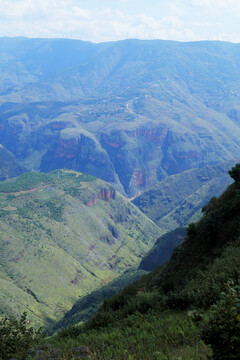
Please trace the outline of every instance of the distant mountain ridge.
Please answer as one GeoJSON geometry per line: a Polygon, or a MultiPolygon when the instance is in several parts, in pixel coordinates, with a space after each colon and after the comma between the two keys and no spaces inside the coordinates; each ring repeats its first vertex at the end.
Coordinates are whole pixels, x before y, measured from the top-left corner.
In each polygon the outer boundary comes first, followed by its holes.
{"type": "Polygon", "coordinates": [[[200,209],[208,203],[212,197],[218,197],[227,187],[233,181],[227,172],[235,165],[235,161],[227,161],[218,164],[197,169],[193,169],[171,176],[156,184],[141,195],[131,201],[146,215],[161,227],[168,229],[168,231],[172,231],[179,227],[186,226],[191,222],[199,220],[202,214],[200,209]]]}
{"type": "Polygon", "coordinates": [[[240,117],[240,64],[240,45],[223,42],[202,42],[184,43],[156,40],[152,41],[130,40],[96,44],[75,40],[51,39],[0,38],[0,143],[15,155],[18,161],[30,170],[50,171],[57,168],[70,168],[94,175],[115,185],[117,189],[131,197],[137,195],[169,175],[239,157],[240,117]]]}

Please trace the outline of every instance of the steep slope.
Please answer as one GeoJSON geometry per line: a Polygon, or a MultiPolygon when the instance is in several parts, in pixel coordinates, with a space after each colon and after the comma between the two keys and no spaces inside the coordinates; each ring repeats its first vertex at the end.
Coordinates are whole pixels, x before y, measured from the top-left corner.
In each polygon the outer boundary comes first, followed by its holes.
{"type": "Polygon", "coordinates": [[[27,170],[24,167],[18,164],[13,154],[12,154],[0,144],[0,181],[4,181],[4,180],[18,176],[27,170]]]}
{"type": "Polygon", "coordinates": [[[157,267],[164,264],[165,262],[169,260],[174,250],[178,245],[182,243],[186,235],[186,228],[178,228],[161,236],[156,242],[152,248],[143,258],[139,266],[139,270],[152,271],[157,267]]]}
{"type": "Polygon", "coordinates": [[[103,302],[111,297],[127,286],[139,280],[143,275],[147,274],[147,271],[134,269],[131,269],[126,271],[121,275],[108,284],[99,289],[96,290],[85,296],[77,301],[73,306],[64,316],[54,327],[54,331],[60,328],[74,325],[89,320],[97,310],[101,306],[103,302]]]}
{"type": "Polygon", "coordinates": [[[132,202],[146,215],[158,225],[171,231],[178,227],[185,226],[192,221],[196,221],[202,216],[201,209],[212,197],[218,197],[227,187],[232,181],[227,172],[236,163],[233,161],[229,161],[198,169],[194,169],[175,175],[169,177],[158,183],[141,195],[135,198],[132,202]]]}
{"type": "Polygon", "coordinates": [[[239,62],[240,49],[239,44],[220,42],[181,43],[166,41],[143,41],[133,40],[96,44],[74,40],[52,39],[0,38],[0,130],[0,142],[31,170],[51,171],[56,168],[71,168],[88,173],[115,184],[121,192],[131,197],[139,194],[167,176],[226,160],[238,158],[240,149],[239,144],[240,129],[239,112],[240,71],[239,62]]]}
{"type": "Polygon", "coordinates": [[[161,230],[122,196],[110,185],[91,176],[68,170],[60,170],[48,174],[34,173],[25,173],[16,179],[0,183],[0,202],[1,206],[0,215],[0,282],[1,286],[0,307],[2,314],[16,314],[28,310],[31,321],[49,326],[69,309],[78,298],[105,284],[139,261],[161,234],[161,230]]]}
{"type": "Polygon", "coordinates": [[[85,322],[95,314],[104,301],[110,298],[124,288],[133,283],[139,280],[142,276],[155,269],[155,268],[169,260],[174,250],[184,239],[186,235],[186,228],[179,228],[161,236],[146,255],[145,255],[141,261],[138,269],[131,269],[127,270],[121,275],[108,284],[97,290],[96,290],[77,301],[73,306],[55,326],[53,330],[55,331],[61,328],[74,325],[83,322],[85,322]]]}
{"type": "MultiPolygon", "coordinates": [[[[198,223],[189,225],[187,229],[187,236],[183,242],[175,251],[169,262],[143,277],[137,282],[127,287],[104,302],[95,315],[84,325],[71,327],[62,330],[49,341],[66,356],[77,353],[82,348],[96,353],[99,359],[116,358],[141,360],[146,359],[175,359],[180,358],[201,360],[214,359],[218,360],[239,359],[240,349],[239,333],[240,265],[240,209],[239,205],[240,193],[240,164],[238,164],[228,173],[235,181],[222,195],[219,199],[213,198],[203,209],[204,215],[198,223]],[[211,347],[205,344],[200,337],[204,339],[211,347]],[[211,304],[216,304],[210,309],[211,304]]],[[[87,303],[79,301],[75,306],[72,319],[83,316],[87,303]]]]}
{"type": "Polygon", "coordinates": [[[240,273],[240,230],[239,226],[240,218],[239,196],[240,192],[240,163],[233,171],[235,182],[223,193],[219,199],[212,199],[204,209],[204,215],[200,221],[187,227],[187,236],[181,245],[177,247],[169,262],[145,276],[138,282],[126,288],[121,292],[105,302],[98,312],[87,324],[86,328],[97,328],[127,317],[137,311],[143,313],[150,309],[162,312],[167,309],[176,310],[183,310],[196,308],[206,310],[219,299],[220,295],[229,279],[239,285],[240,273]]]}

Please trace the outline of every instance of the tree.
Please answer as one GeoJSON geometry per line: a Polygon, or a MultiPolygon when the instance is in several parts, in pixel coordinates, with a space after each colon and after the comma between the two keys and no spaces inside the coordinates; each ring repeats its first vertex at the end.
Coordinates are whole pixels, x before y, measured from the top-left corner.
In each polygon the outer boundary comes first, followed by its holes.
{"type": "Polygon", "coordinates": [[[29,329],[28,327],[27,313],[25,311],[19,319],[11,317],[6,317],[0,320],[0,350],[1,348],[0,356],[0,360],[8,360],[14,357],[21,358],[23,355],[30,347],[38,342],[38,339],[41,332],[41,328],[36,331],[31,327],[29,329]]]}
{"type": "Polygon", "coordinates": [[[234,182],[240,183],[240,163],[237,163],[235,167],[232,168],[232,170],[228,171],[229,175],[236,181],[234,182]]]}
{"type": "Polygon", "coordinates": [[[236,360],[240,359],[240,286],[234,286],[233,280],[229,280],[225,286],[227,291],[221,293],[219,301],[211,307],[208,320],[202,330],[202,338],[207,344],[211,344],[213,351],[213,358],[217,360],[236,360]]]}

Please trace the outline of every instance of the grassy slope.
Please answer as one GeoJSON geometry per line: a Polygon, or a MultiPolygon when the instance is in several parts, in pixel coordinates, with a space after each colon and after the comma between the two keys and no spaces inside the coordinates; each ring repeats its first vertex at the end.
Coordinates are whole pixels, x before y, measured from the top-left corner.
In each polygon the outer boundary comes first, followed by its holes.
{"type": "Polygon", "coordinates": [[[204,215],[198,223],[191,225],[188,229],[188,235],[182,244],[176,249],[169,262],[144,277],[137,283],[130,286],[106,302],[102,308],[90,322],[88,326],[92,327],[100,325],[104,315],[108,314],[104,321],[111,323],[115,319],[125,318],[128,314],[137,311],[144,312],[151,308],[158,309],[165,309],[167,308],[181,310],[189,308],[191,306],[207,309],[210,305],[216,301],[224,287],[224,282],[231,278],[238,283],[240,276],[240,230],[239,226],[240,220],[240,210],[239,206],[240,190],[240,185],[234,183],[225,191],[219,199],[211,201],[205,209],[204,215]]]}
{"type": "Polygon", "coordinates": [[[84,297],[77,301],[73,306],[55,326],[54,330],[76,324],[82,322],[86,322],[94,314],[104,301],[108,299],[130,284],[135,282],[148,272],[153,270],[158,266],[169,260],[176,246],[181,243],[186,235],[186,228],[179,228],[161,236],[147,254],[143,258],[140,263],[139,269],[132,269],[128,270],[108,284],[84,297]]]}
{"type": "Polygon", "coordinates": [[[108,284],[94,291],[82,298],[77,301],[73,306],[56,325],[54,328],[54,330],[87,321],[97,310],[102,304],[104,300],[108,299],[114,295],[128,285],[137,281],[147,272],[143,270],[131,269],[125,272],[117,278],[112,281],[108,284]]]}
{"type": "Polygon", "coordinates": [[[226,172],[236,163],[233,161],[227,161],[219,164],[198,169],[194,169],[186,171],[180,174],[173,175],[158,183],[154,186],[132,201],[140,210],[161,227],[166,228],[170,231],[178,227],[184,226],[193,221],[197,221],[201,215],[201,208],[214,196],[219,196],[227,187],[231,183],[231,179],[226,172]]]}
{"type": "MultiPolygon", "coordinates": [[[[164,360],[209,360],[211,355],[211,349],[203,343],[200,338],[198,329],[185,313],[173,312],[166,312],[159,314],[149,313],[144,315],[140,313],[134,314],[123,320],[118,322],[113,326],[103,328],[99,331],[95,330],[84,331],[76,336],[78,334],[73,329],[67,333],[49,338],[45,342],[52,344],[52,346],[59,349],[63,356],[63,360],[72,359],[83,359],[74,355],[81,354],[79,350],[83,345],[88,347],[92,354],[92,359],[97,360],[164,360]]],[[[37,360],[37,356],[32,359],[37,360]]]]}
{"type": "Polygon", "coordinates": [[[18,164],[13,154],[12,154],[0,144],[0,181],[1,181],[21,175],[26,169],[18,164]]]}
{"type": "Polygon", "coordinates": [[[222,195],[219,199],[212,200],[204,209],[204,215],[199,222],[189,227],[186,239],[175,251],[169,262],[145,276],[138,282],[129,286],[105,302],[92,319],[82,328],[64,330],[51,341],[64,349],[65,337],[70,336],[69,344],[76,346],[83,343],[90,346],[92,350],[99,349],[100,359],[104,359],[105,354],[120,354],[119,359],[179,359],[179,355],[182,359],[209,359],[210,351],[199,339],[198,330],[187,317],[186,310],[191,309],[199,309],[204,312],[208,310],[211,305],[216,302],[224,289],[224,285],[230,277],[237,284],[239,284],[240,274],[240,210],[239,206],[240,192],[240,182],[234,182],[222,195]],[[100,334],[104,340],[105,348],[98,341],[100,334]],[[116,339],[112,334],[118,334],[116,339]]]}
{"type": "Polygon", "coordinates": [[[139,269],[147,271],[152,271],[157,267],[164,264],[165,262],[169,260],[174,250],[184,239],[186,235],[186,228],[178,228],[174,230],[163,235],[159,238],[151,249],[143,258],[139,266],[139,269]]]}
{"type": "MultiPolygon", "coordinates": [[[[154,189],[148,191],[138,198],[142,206],[141,210],[151,214],[157,212],[157,208],[156,203],[160,207],[159,212],[167,210],[162,205],[161,201],[164,196],[169,202],[167,209],[172,206],[176,205],[176,212],[174,208],[165,218],[170,218],[174,214],[175,218],[179,212],[179,208],[181,208],[181,215],[186,218],[186,214],[190,207],[193,212],[201,205],[205,204],[204,200],[219,192],[221,188],[225,187],[227,183],[231,182],[230,176],[226,173],[233,163],[232,161],[201,169],[195,169],[169,178],[169,187],[166,180],[154,187],[154,189]],[[161,193],[162,198],[158,199],[157,192],[161,193]],[[151,200],[147,203],[153,191],[154,193],[151,200]],[[204,194],[203,200],[200,199],[200,194],[204,194]],[[214,192],[211,194],[209,189],[214,189],[214,192]],[[189,201],[199,200],[192,204],[189,201]],[[170,203],[170,196],[172,201],[170,203]]],[[[170,259],[175,247],[179,245],[184,239],[186,235],[186,228],[178,228],[161,236],[147,254],[142,258],[139,269],[147,271],[152,271],[158,266],[163,264],[170,259]]],[[[63,320],[57,325],[58,327],[65,326],[72,323],[77,323],[76,319],[84,321],[96,311],[101,302],[114,294],[109,291],[111,284],[105,288],[107,290],[100,293],[96,292],[96,296],[88,295],[85,300],[89,305],[86,309],[84,305],[84,300],[77,302],[69,312],[65,316],[63,320]]],[[[199,217],[202,215],[201,210],[198,210],[192,217],[199,217]]],[[[121,281],[122,277],[118,279],[121,281]]]]}
{"type": "Polygon", "coordinates": [[[34,173],[26,173],[17,179],[6,182],[0,183],[0,281],[1,285],[0,306],[2,313],[15,315],[27,309],[31,320],[35,323],[49,325],[63,315],[65,311],[69,309],[78,298],[107,283],[129,267],[139,262],[140,258],[147,252],[161,232],[158,227],[145,217],[140,211],[114,190],[112,186],[96,178],[71,171],[61,171],[48,174],[34,173]]]}

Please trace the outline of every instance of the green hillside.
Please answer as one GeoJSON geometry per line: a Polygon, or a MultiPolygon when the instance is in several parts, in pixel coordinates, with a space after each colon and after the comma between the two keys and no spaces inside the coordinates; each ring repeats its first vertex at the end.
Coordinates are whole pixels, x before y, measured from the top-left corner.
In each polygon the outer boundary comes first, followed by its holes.
{"type": "Polygon", "coordinates": [[[141,278],[145,274],[168,261],[170,258],[174,250],[184,239],[186,235],[186,228],[178,228],[161,236],[146,255],[145,255],[141,261],[138,269],[131,269],[127,270],[121,275],[108,284],[97,290],[96,290],[77,301],[73,306],[55,326],[54,330],[87,321],[96,312],[103,302],[111,297],[130,284],[135,282],[141,278]]]}
{"type": "Polygon", "coordinates": [[[139,209],[159,226],[167,229],[171,231],[179,227],[185,226],[189,223],[198,220],[201,216],[201,209],[213,196],[218,197],[227,187],[232,181],[227,172],[236,163],[232,160],[213,165],[186,171],[180,174],[173,175],[158,183],[141,195],[137,197],[132,201],[139,209]]]}
{"type": "Polygon", "coordinates": [[[22,173],[26,171],[26,169],[22,166],[17,163],[16,159],[13,154],[12,154],[0,144],[0,181],[1,181],[21,175],[22,173]]]}
{"type": "Polygon", "coordinates": [[[169,260],[174,250],[178,245],[182,243],[186,235],[186,228],[178,228],[174,230],[169,232],[168,232],[160,237],[156,242],[149,252],[143,257],[139,266],[139,270],[152,271],[157,267],[164,264],[165,262],[169,260]]]}
{"type": "Polygon", "coordinates": [[[85,322],[91,318],[102,304],[103,302],[111,297],[130,284],[135,282],[139,280],[143,275],[147,274],[147,271],[141,270],[131,269],[127,270],[121,275],[106,285],[96,290],[85,296],[76,302],[73,306],[55,326],[54,331],[60,328],[69,326],[83,322],[85,322]]]}
{"type": "Polygon", "coordinates": [[[112,186],[91,176],[68,170],[61,170],[45,174],[35,172],[22,174],[19,178],[0,183],[0,303],[0,314],[11,314],[15,315],[27,310],[32,323],[49,326],[62,317],[65,312],[70,309],[79,297],[83,296],[104,285],[132,266],[138,264],[141,258],[151,247],[161,234],[161,230],[124,197],[115,191],[112,186]]]}
{"type": "Polygon", "coordinates": [[[104,303],[95,315],[82,327],[70,328],[62,331],[50,341],[61,349],[66,357],[67,351],[66,344],[66,336],[71,342],[72,348],[83,344],[99,354],[99,359],[111,358],[122,359],[158,359],[162,360],[169,359],[173,360],[180,359],[205,360],[209,359],[220,360],[239,360],[240,350],[240,330],[239,326],[240,300],[240,211],[239,203],[240,197],[240,163],[230,173],[235,182],[217,199],[213,198],[203,209],[203,216],[199,222],[190,224],[187,229],[187,236],[183,242],[174,252],[169,262],[143,277],[137,282],[127,287],[104,303]],[[102,342],[97,340],[101,336],[102,342]]]}
{"type": "MultiPolygon", "coordinates": [[[[132,301],[137,303],[138,291],[139,287],[143,287],[147,293],[157,289],[158,293],[158,306],[162,308],[179,309],[183,310],[192,306],[206,309],[217,300],[224,287],[224,283],[230,278],[238,283],[240,276],[240,259],[239,255],[240,227],[239,229],[240,217],[239,197],[240,191],[240,182],[235,182],[223,193],[219,199],[213,198],[208,205],[203,208],[204,215],[199,222],[190,224],[187,229],[187,236],[181,245],[176,248],[169,262],[154,271],[145,277],[138,283],[129,288],[129,290],[125,289],[125,293],[120,293],[108,301],[102,309],[108,313],[110,318],[119,318],[119,316],[126,316],[127,309],[132,301]],[[117,305],[121,302],[121,306],[117,305]]],[[[92,321],[94,323],[94,317],[92,321]]]]}

